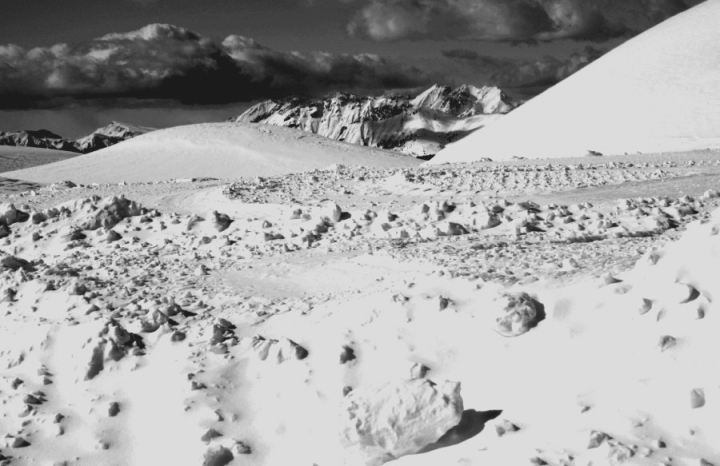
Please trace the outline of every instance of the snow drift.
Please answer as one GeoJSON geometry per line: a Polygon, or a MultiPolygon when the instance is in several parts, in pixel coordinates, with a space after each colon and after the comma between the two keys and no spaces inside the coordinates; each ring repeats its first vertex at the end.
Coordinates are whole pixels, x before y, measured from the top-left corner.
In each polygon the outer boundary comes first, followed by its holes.
{"type": "Polygon", "coordinates": [[[69,180],[79,183],[98,183],[156,181],[178,178],[206,177],[227,178],[276,175],[326,167],[331,164],[358,165],[377,167],[415,167],[419,162],[414,158],[383,150],[371,149],[338,142],[295,130],[235,123],[219,123],[182,126],[151,132],[97,152],[76,157],[62,162],[6,173],[5,176],[36,182],[50,182],[69,180]]]}
{"type": "Polygon", "coordinates": [[[670,19],[620,46],[592,64],[522,106],[492,126],[476,132],[441,151],[430,163],[473,161],[484,156],[503,161],[516,156],[531,158],[548,158],[582,156],[592,151],[604,154],[642,153],[720,148],[720,54],[720,0],[708,1],[670,19]]]}

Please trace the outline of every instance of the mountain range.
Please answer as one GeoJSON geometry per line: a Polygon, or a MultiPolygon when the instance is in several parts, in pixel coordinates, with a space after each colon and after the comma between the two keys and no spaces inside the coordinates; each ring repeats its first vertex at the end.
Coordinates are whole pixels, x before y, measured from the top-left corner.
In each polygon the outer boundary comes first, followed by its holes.
{"type": "Polygon", "coordinates": [[[90,153],[119,143],[134,137],[155,130],[152,128],[144,127],[116,122],[112,122],[105,126],[84,137],[74,140],[65,138],[45,129],[35,130],[27,130],[15,132],[0,132],[0,145],[50,149],[81,153],[90,153]]]}
{"type": "Polygon", "coordinates": [[[257,123],[298,129],[348,143],[393,150],[421,158],[430,157],[450,143],[459,140],[471,132],[493,122],[520,105],[507,97],[503,91],[495,87],[479,87],[464,85],[454,89],[447,86],[434,85],[415,97],[396,95],[373,97],[362,96],[346,93],[338,93],[320,100],[310,100],[297,98],[269,100],[257,104],[239,116],[231,118],[229,122],[257,123]]]}

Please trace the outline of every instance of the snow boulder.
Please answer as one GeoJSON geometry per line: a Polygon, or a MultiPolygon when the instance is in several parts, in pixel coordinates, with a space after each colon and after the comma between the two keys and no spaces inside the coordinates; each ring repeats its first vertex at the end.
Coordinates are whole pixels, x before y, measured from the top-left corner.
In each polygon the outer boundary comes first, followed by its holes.
{"type": "Polygon", "coordinates": [[[208,449],[205,454],[203,460],[203,466],[224,466],[228,464],[233,460],[234,456],[230,450],[220,445],[218,445],[208,449]]]}
{"type": "Polygon", "coordinates": [[[528,294],[523,292],[515,293],[509,293],[503,292],[494,301],[491,315],[494,320],[494,327],[497,332],[506,337],[515,337],[523,334],[534,328],[543,317],[543,313],[538,309],[537,302],[532,299],[528,294]]]}
{"type": "Polygon", "coordinates": [[[320,214],[320,218],[326,222],[332,224],[338,223],[342,217],[342,210],[340,206],[333,202],[326,202],[322,207],[320,214]]]}
{"type": "Polygon", "coordinates": [[[263,361],[268,360],[273,361],[279,364],[293,359],[300,360],[304,359],[308,356],[309,352],[303,347],[291,340],[286,338],[274,339],[268,339],[259,334],[252,337],[252,347],[259,359],[263,361]]]}
{"type": "Polygon", "coordinates": [[[351,458],[356,459],[356,463],[368,466],[377,466],[406,455],[417,453],[426,446],[435,442],[449,430],[459,424],[463,410],[463,403],[460,393],[460,383],[446,381],[441,386],[427,379],[415,379],[388,383],[376,388],[362,388],[353,390],[343,399],[342,416],[341,442],[351,458]]]}
{"type": "Polygon", "coordinates": [[[15,223],[28,221],[30,215],[26,213],[17,209],[14,204],[10,203],[11,204],[4,204],[0,205],[0,223],[4,225],[9,226],[15,223]]]}
{"type": "Polygon", "coordinates": [[[82,225],[82,230],[96,230],[102,227],[108,230],[114,227],[119,223],[126,218],[140,215],[146,212],[135,201],[131,201],[122,196],[105,199],[97,205],[92,205],[93,214],[82,225]]]}
{"type": "Polygon", "coordinates": [[[25,271],[33,271],[34,269],[32,265],[28,261],[15,256],[8,255],[1,258],[0,261],[0,270],[10,270],[15,271],[21,269],[25,271]]]}
{"type": "Polygon", "coordinates": [[[210,215],[213,227],[219,232],[221,232],[227,229],[233,221],[227,214],[220,213],[214,210],[210,215]]]}

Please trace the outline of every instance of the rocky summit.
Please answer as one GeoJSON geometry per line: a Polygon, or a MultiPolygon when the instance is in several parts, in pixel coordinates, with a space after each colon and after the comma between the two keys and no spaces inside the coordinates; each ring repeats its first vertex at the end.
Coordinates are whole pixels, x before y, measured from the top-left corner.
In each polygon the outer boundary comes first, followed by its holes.
{"type": "Polygon", "coordinates": [[[154,129],[116,122],[112,122],[105,126],[84,137],[74,140],[64,138],[47,130],[8,132],[0,132],[0,145],[50,149],[81,153],[90,153],[116,144],[153,130],[154,129]]]}
{"type": "Polygon", "coordinates": [[[255,105],[239,116],[229,121],[237,122],[258,123],[299,129],[340,141],[367,146],[390,149],[418,157],[430,157],[449,143],[459,140],[471,132],[487,125],[514,109],[519,104],[509,99],[499,88],[464,85],[454,89],[447,86],[435,85],[413,98],[406,96],[392,95],[377,97],[358,96],[346,93],[340,93],[321,100],[293,99],[268,100],[255,105]]]}

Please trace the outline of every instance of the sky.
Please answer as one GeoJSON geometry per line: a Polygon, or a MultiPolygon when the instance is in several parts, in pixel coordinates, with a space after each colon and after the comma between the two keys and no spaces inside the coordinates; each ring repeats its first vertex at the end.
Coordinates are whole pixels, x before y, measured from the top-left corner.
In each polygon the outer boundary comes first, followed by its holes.
{"type": "Polygon", "coordinates": [[[435,83],[453,86],[464,84],[497,86],[519,99],[529,99],[646,29],[697,4],[700,0],[173,0],[13,0],[0,17],[0,130],[48,129],[66,137],[79,137],[112,120],[157,127],[229,119],[261,100],[294,96],[316,98],[338,91],[375,95],[391,92],[415,94],[435,83]]]}

